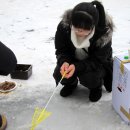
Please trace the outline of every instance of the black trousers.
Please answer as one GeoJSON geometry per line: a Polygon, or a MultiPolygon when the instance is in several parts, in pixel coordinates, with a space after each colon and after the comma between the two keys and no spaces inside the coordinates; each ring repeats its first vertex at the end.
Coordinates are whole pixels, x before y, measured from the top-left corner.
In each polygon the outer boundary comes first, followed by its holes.
{"type": "MultiPolygon", "coordinates": [[[[67,79],[64,78],[61,83],[63,85],[69,84],[73,84],[73,83],[77,81],[75,80],[79,80],[80,84],[81,84],[89,89],[94,89],[100,87],[101,87],[102,83],[103,83],[103,79],[105,75],[105,73],[106,73],[104,68],[103,68],[99,71],[83,72],[84,73],[79,74],[81,73],[77,74],[75,73],[71,78],[67,79]]],[[[60,70],[60,66],[57,65],[54,71],[53,76],[56,82],[56,84],[60,81],[61,77],[60,70]]]]}
{"type": "Polygon", "coordinates": [[[1,42],[0,43],[0,75],[7,75],[12,72],[15,68],[17,63],[17,60],[15,54],[6,46],[1,42]]]}

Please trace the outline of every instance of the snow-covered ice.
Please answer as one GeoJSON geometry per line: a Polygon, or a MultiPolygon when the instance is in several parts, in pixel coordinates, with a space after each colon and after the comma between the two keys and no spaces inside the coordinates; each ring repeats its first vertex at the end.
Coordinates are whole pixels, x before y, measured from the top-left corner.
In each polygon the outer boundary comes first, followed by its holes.
{"type": "MultiPolygon", "coordinates": [[[[4,0],[0,0],[0,40],[10,48],[13,50],[17,57],[18,63],[33,64],[33,73],[31,77],[27,80],[21,80],[11,79],[10,76],[0,76],[0,81],[9,80],[17,82],[18,86],[16,90],[10,93],[6,94],[0,94],[0,113],[4,113],[7,117],[8,121],[8,126],[7,130],[29,130],[31,122],[32,116],[34,112],[35,107],[44,107],[46,103],[51,95],[55,87],[55,83],[52,74],[56,64],[54,42],[54,37],[57,25],[61,18],[60,18],[65,10],[71,8],[80,2],[84,2],[80,0],[69,1],[71,0],[68,0],[4,0]]],[[[72,96],[65,98],[60,97],[59,92],[62,86],[60,84],[56,92],[47,109],[47,111],[52,112],[52,115],[39,125],[36,130],[93,130],[129,130],[130,128],[129,126],[125,124],[119,116],[114,110],[112,106],[112,94],[108,94],[104,89],[102,98],[99,102],[95,103],[89,102],[88,97],[88,90],[80,85],[72,96]]],[[[128,0],[101,0],[107,11],[113,18],[116,28],[113,37],[113,56],[122,53],[126,53],[130,45],[130,38],[129,34],[130,24],[130,1],[128,0]]]]}

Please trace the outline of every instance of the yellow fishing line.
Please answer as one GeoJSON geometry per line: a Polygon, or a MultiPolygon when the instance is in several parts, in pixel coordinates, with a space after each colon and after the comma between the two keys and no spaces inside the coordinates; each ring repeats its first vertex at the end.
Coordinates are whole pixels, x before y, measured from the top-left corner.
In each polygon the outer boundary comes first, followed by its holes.
{"type": "Polygon", "coordinates": [[[35,110],[32,120],[31,129],[29,130],[34,130],[34,129],[36,125],[36,120],[38,116],[39,110],[39,108],[35,108],[35,110]]]}
{"type": "Polygon", "coordinates": [[[51,115],[51,112],[48,112],[44,109],[36,108],[34,114],[32,124],[31,130],[34,130],[35,127],[47,118],[51,115]]]}
{"type": "MultiPolygon", "coordinates": [[[[31,129],[29,130],[35,130],[35,127],[47,118],[51,115],[51,112],[46,111],[46,109],[53,96],[55,92],[57,87],[56,87],[53,92],[53,93],[49,99],[44,109],[38,108],[39,107],[35,108],[35,110],[32,120],[31,129]]],[[[65,71],[61,79],[58,84],[61,83],[62,79],[65,77],[66,73],[66,71],[65,71]]]]}
{"type": "Polygon", "coordinates": [[[37,121],[36,124],[39,124],[51,115],[51,112],[49,112],[44,109],[45,110],[41,112],[40,115],[40,116],[37,121]]]}
{"type": "Polygon", "coordinates": [[[61,81],[65,76],[66,74],[66,70],[63,74],[62,79],[61,77],[61,81]]]}

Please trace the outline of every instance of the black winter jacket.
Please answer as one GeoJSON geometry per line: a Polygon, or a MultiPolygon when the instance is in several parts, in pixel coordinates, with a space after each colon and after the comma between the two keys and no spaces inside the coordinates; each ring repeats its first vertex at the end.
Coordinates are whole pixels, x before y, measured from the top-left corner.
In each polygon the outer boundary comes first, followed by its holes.
{"type": "Polygon", "coordinates": [[[108,14],[106,14],[106,27],[102,29],[98,27],[95,28],[95,32],[94,36],[90,39],[90,46],[88,49],[88,58],[87,58],[83,60],[77,60],[75,57],[75,51],[76,49],[73,44],[71,40],[71,10],[67,10],[69,11],[66,11],[61,22],[59,23],[55,36],[55,42],[56,54],[57,62],[60,66],[65,62],[67,62],[71,64],[74,64],[76,68],[76,72],[78,72],[79,73],[92,71],[99,70],[103,67],[106,71],[108,74],[112,76],[113,61],[112,58],[112,46],[111,48],[112,42],[112,38],[113,28],[114,26],[112,20],[108,14]]]}

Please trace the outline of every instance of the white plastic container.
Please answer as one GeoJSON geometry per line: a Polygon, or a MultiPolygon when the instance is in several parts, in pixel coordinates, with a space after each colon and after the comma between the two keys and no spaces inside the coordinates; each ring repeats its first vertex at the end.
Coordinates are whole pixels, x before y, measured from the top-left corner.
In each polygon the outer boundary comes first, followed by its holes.
{"type": "Polygon", "coordinates": [[[113,106],[116,111],[127,124],[130,124],[130,60],[128,59],[124,59],[124,55],[120,55],[122,56],[116,56],[114,59],[113,76],[112,94],[112,102],[113,106]],[[123,62],[125,63],[122,63],[123,62]]]}
{"type": "Polygon", "coordinates": [[[130,58],[130,49],[128,49],[128,50],[129,60],[130,58]]]}

